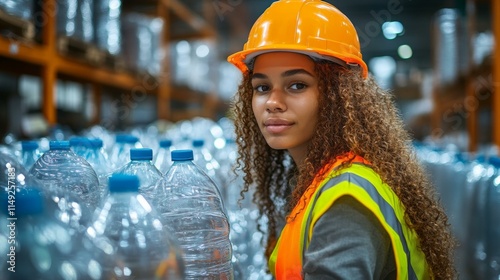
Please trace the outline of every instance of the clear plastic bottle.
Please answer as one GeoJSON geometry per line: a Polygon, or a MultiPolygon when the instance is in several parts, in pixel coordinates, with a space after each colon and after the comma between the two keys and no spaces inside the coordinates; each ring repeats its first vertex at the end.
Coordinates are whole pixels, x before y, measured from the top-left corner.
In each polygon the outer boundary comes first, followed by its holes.
{"type": "Polygon", "coordinates": [[[12,186],[19,188],[23,188],[27,185],[37,184],[36,182],[29,173],[27,169],[19,162],[17,157],[12,154],[5,152],[7,151],[0,150],[0,168],[2,168],[0,171],[0,189],[3,191],[12,186]]]}
{"type": "MultiPolygon", "coordinates": [[[[252,201],[252,191],[246,193],[242,201],[240,193],[244,185],[243,178],[243,173],[239,170],[233,171],[236,165],[237,153],[237,147],[236,143],[231,137],[225,140],[225,146],[219,152],[222,174],[225,174],[224,199],[231,228],[230,235],[233,251],[233,266],[235,270],[235,279],[271,279],[270,275],[266,274],[267,263],[264,256],[264,249],[261,244],[263,234],[257,230],[258,222],[258,208],[252,201]]],[[[260,223],[260,229],[265,230],[266,226],[260,223]]]]}
{"type": "Polygon", "coordinates": [[[221,187],[221,191],[224,196],[223,199],[225,203],[227,210],[233,210],[237,211],[243,207],[251,206],[248,204],[252,204],[248,198],[244,202],[247,204],[242,205],[240,199],[240,194],[243,184],[242,180],[243,176],[239,171],[235,174],[234,170],[236,163],[238,154],[237,153],[237,147],[236,143],[233,139],[227,138],[229,139],[225,139],[225,143],[224,147],[220,150],[218,154],[220,166],[220,174],[225,175],[220,177],[224,180],[221,187]]]}
{"type": "Polygon", "coordinates": [[[142,194],[152,203],[153,202],[154,194],[153,194],[155,187],[162,178],[162,173],[156,168],[152,162],[153,154],[152,149],[148,148],[141,148],[135,149],[135,148],[130,150],[130,161],[126,165],[119,169],[115,171],[115,173],[122,174],[134,175],[138,176],[140,184],[139,191],[142,194]]]}
{"type": "Polygon", "coordinates": [[[139,142],[139,138],[130,134],[117,134],[115,139],[115,143],[111,149],[110,160],[114,170],[120,168],[128,162],[130,157],[130,149],[135,148],[142,148],[142,144],[139,142]]]}
{"type": "Polygon", "coordinates": [[[159,183],[156,190],[157,208],[161,215],[162,219],[174,234],[185,254],[186,274],[186,279],[233,279],[233,271],[231,262],[232,254],[232,249],[229,237],[230,232],[229,225],[220,193],[213,182],[198,166],[193,163],[193,150],[173,150],[171,156],[174,162],[172,166],[159,183]]]}
{"type": "Polygon", "coordinates": [[[85,250],[82,241],[82,235],[73,232],[63,223],[52,215],[51,205],[47,205],[48,200],[44,199],[39,189],[30,187],[15,190],[14,194],[10,193],[1,197],[0,222],[0,254],[9,258],[1,264],[2,272],[0,276],[6,280],[45,279],[61,280],[72,279],[77,280],[100,279],[100,260],[95,258],[93,253],[85,250]]]}
{"type": "Polygon", "coordinates": [[[92,167],[98,176],[99,184],[100,198],[103,199],[107,193],[107,185],[108,179],[112,172],[111,164],[106,153],[103,148],[103,141],[99,138],[93,138],[89,139],[91,146],[85,158],[92,167]]]}
{"type": "Polygon", "coordinates": [[[485,216],[486,210],[487,192],[488,186],[484,183],[489,181],[493,174],[489,174],[492,169],[484,156],[478,156],[471,164],[471,168],[467,175],[467,181],[466,188],[468,201],[465,201],[463,208],[464,218],[467,222],[467,229],[465,238],[466,242],[464,243],[466,270],[467,276],[471,279],[485,279],[487,268],[486,260],[487,256],[486,243],[486,223],[485,216]]]}
{"type": "Polygon", "coordinates": [[[43,187],[45,192],[49,194],[53,199],[61,205],[62,216],[68,211],[73,212],[77,218],[79,210],[75,208],[77,204],[83,204],[89,211],[93,211],[100,200],[99,184],[97,175],[91,166],[86,160],[72,152],[68,141],[51,141],[49,151],[45,152],[30,170],[30,174],[35,179],[39,180],[43,187]]]}
{"type": "Polygon", "coordinates": [[[486,192],[486,204],[484,216],[485,216],[486,232],[485,236],[487,272],[484,279],[489,279],[494,280],[500,279],[500,216],[497,214],[500,213],[500,157],[496,156],[492,156],[488,159],[494,170],[494,174],[488,184],[486,192]]]}
{"type": "Polygon", "coordinates": [[[138,176],[122,174],[113,174],[109,179],[109,194],[101,207],[95,214],[91,225],[86,232],[86,247],[90,249],[95,248],[97,254],[104,259],[104,279],[135,279],[153,280],[160,279],[165,280],[184,279],[184,269],[182,251],[172,238],[167,229],[163,227],[158,215],[143,196],[138,193],[139,185],[138,176]]]}
{"type": "Polygon", "coordinates": [[[75,136],[69,139],[69,141],[71,150],[77,155],[86,158],[90,148],[91,148],[90,140],[85,137],[75,136]]]}
{"type": "Polygon", "coordinates": [[[168,170],[172,164],[171,158],[171,154],[172,140],[168,139],[164,139],[160,141],[159,142],[159,148],[154,160],[154,164],[159,171],[163,174],[165,174],[168,170]]]}
{"type": "Polygon", "coordinates": [[[220,169],[221,167],[219,163],[215,158],[210,151],[205,145],[205,140],[201,139],[192,139],[192,147],[194,158],[193,162],[201,168],[214,182],[219,189],[223,196],[221,197],[225,197],[224,182],[222,178],[221,170],[220,169]]]}
{"type": "Polygon", "coordinates": [[[21,144],[22,148],[21,155],[21,162],[24,167],[28,170],[32,167],[35,162],[40,158],[41,154],[38,143],[35,141],[22,141],[21,144]]]}

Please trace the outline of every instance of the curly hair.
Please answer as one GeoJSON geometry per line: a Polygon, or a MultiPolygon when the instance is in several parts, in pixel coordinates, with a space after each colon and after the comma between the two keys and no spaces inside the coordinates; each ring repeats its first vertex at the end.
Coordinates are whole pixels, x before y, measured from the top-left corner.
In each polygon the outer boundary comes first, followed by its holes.
{"type": "Polygon", "coordinates": [[[393,190],[404,206],[406,223],[418,234],[421,249],[425,255],[434,279],[453,279],[455,274],[452,259],[452,251],[456,243],[451,235],[447,218],[436,198],[435,189],[428,179],[413,150],[410,136],[404,127],[391,95],[379,87],[373,78],[363,79],[359,72],[345,68],[334,63],[322,60],[315,62],[315,70],[319,83],[319,111],[317,127],[308,147],[308,153],[303,166],[299,169],[290,158],[286,150],[275,150],[269,147],[260,131],[252,110],[252,99],[253,91],[250,80],[251,72],[245,73],[232,105],[239,154],[237,167],[244,172],[244,184],[241,195],[253,188],[253,200],[259,208],[260,218],[267,217],[267,233],[266,257],[269,257],[276,244],[279,231],[288,214],[299,202],[302,195],[316,176],[324,177],[328,174],[319,174],[325,165],[334,161],[336,157],[349,151],[361,156],[370,162],[372,167],[393,190]]]}

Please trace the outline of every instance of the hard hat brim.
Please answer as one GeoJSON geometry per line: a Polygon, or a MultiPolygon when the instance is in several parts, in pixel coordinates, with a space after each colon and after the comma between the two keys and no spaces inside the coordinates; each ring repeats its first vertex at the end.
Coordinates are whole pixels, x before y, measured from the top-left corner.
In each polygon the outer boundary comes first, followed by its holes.
{"type": "Polygon", "coordinates": [[[276,52],[290,52],[302,54],[306,55],[316,60],[326,60],[331,61],[342,66],[350,69],[357,67],[361,67],[363,71],[363,76],[365,79],[368,75],[367,67],[364,61],[356,59],[355,57],[349,57],[338,55],[338,57],[332,56],[332,52],[325,54],[320,53],[316,50],[298,49],[293,49],[297,46],[284,45],[280,46],[275,45],[271,48],[262,48],[258,50],[245,50],[232,54],[226,60],[236,66],[240,71],[244,73],[251,70],[250,64],[252,63],[253,59],[260,55],[265,53],[276,52]]]}

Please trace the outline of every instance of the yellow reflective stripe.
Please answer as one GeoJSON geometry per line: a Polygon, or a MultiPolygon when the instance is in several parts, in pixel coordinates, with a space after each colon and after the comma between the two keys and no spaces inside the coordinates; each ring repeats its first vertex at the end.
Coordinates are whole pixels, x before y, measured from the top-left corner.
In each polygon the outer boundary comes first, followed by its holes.
{"type": "Polygon", "coordinates": [[[306,233],[301,243],[303,254],[309,243],[313,228],[315,223],[323,213],[327,211],[336,199],[344,195],[351,195],[372,211],[381,222],[391,238],[394,250],[396,262],[398,269],[398,279],[417,279],[417,275],[423,277],[427,275],[426,263],[423,254],[414,243],[415,237],[413,231],[406,226],[402,226],[404,223],[403,211],[396,196],[388,186],[381,187],[383,184],[379,177],[372,169],[361,164],[353,164],[352,166],[339,172],[340,175],[329,180],[325,180],[316,192],[306,211],[306,218],[302,224],[303,232],[306,233]],[[321,193],[328,193],[327,195],[320,197],[321,193]],[[404,266],[407,269],[399,269],[404,266]],[[310,215],[311,210],[314,212],[310,215]],[[413,269],[417,269],[417,273],[413,269]]]}
{"type": "MultiPolygon", "coordinates": [[[[383,214],[378,205],[371,198],[370,194],[362,187],[348,180],[352,180],[352,178],[348,178],[352,174],[346,173],[332,180],[332,184],[325,185],[326,189],[320,194],[325,193],[324,199],[319,198],[316,202],[317,206],[309,217],[308,230],[310,237],[312,233],[313,226],[317,220],[331,205],[335,201],[342,196],[346,195],[350,195],[359,201],[369,209],[377,218],[381,223],[389,235],[394,248],[397,271],[397,279],[407,279],[409,273],[415,275],[410,271],[414,270],[408,265],[408,259],[410,255],[407,249],[400,240],[400,237],[397,231],[387,224],[383,215],[391,215],[389,214],[383,214]],[[327,202],[329,207],[325,207],[327,202]],[[404,267],[407,269],[400,269],[404,267]]],[[[307,245],[311,239],[307,240],[307,245]]],[[[415,279],[417,278],[410,277],[410,279],[415,279]]]]}
{"type": "Polygon", "coordinates": [[[407,226],[404,217],[404,208],[399,199],[388,185],[384,184],[378,174],[370,167],[362,164],[353,164],[348,171],[359,175],[369,181],[372,185],[377,187],[378,193],[391,205],[395,212],[397,218],[403,226],[402,228],[405,239],[408,243],[407,244],[412,257],[410,258],[411,265],[417,274],[419,279],[429,279],[429,269],[424,255],[419,246],[418,238],[414,230],[407,226]]]}
{"type": "Polygon", "coordinates": [[[280,245],[281,238],[281,234],[280,237],[279,237],[275,247],[272,252],[268,261],[268,266],[272,275],[275,276],[275,268],[277,259],[278,251],[279,251],[278,249],[280,245]]]}

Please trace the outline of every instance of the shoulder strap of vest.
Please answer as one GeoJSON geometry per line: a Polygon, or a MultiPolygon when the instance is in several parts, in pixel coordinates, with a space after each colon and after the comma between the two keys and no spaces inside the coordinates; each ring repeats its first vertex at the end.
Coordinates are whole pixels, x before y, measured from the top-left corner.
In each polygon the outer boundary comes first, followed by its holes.
{"type": "Polygon", "coordinates": [[[303,246],[302,251],[304,254],[307,249],[314,225],[321,215],[329,209],[336,199],[344,195],[350,195],[359,201],[369,209],[379,220],[390,236],[393,246],[396,259],[396,264],[398,268],[398,279],[417,279],[417,273],[419,276],[426,275],[427,270],[424,255],[418,247],[417,239],[414,232],[405,225],[404,220],[404,211],[397,197],[390,188],[382,182],[380,178],[370,167],[366,166],[366,162],[357,161],[350,167],[341,171],[334,177],[324,181],[315,192],[306,211],[303,226],[304,234],[302,242],[303,246]]]}
{"type": "MultiPolygon", "coordinates": [[[[289,219],[286,224],[279,237],[278,242],[269,259],[269,267],[273,275],[278,279],[289,279],[295,277],[300,277],[302,268],[302,250],[304,247],[302,243],[303,237],[305,232],[303,227],[304,216],[310,204],[311,199],[323,180],[320,178],[315,178],[314,182],[304,192],[299,202],[290,214],[293,219],[289,219]],[[282,240],[286,240],[283,245],[282,240]]],[[[362,162],[367,162],[360,157],[356,157],[352,152],[344,155],[337,157],[336,161],[332,164],[325,166],[322,173],[327,174],[331,173],[336,168],[347,161],[362,162]]]]}

